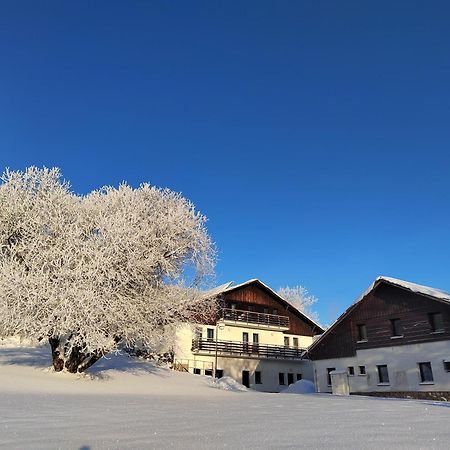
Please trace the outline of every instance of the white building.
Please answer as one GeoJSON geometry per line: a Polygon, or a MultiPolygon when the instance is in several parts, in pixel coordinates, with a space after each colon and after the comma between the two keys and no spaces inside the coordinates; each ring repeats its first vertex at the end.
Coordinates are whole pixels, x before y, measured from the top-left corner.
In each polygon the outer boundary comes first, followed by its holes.
{"type": "Polygon", "coordinates": [[[386,277],[379,277],[360,298],[343,313],[338,319],[309,349],[309,355],[314,361],[315,381],[318,392],[332,392],[330,372],[347,370],[347,380],[350,393],[361,393],[379,395],[411,396],[421,398],[450,398],[450,294],[436,289],[386,277]]]}
{"type": "Polygon", "coordinates": [[[229,376],[241,383],[256,390],[270,392],[278,392],[299,379],[313,380],[312,362],[306,358],[306,350],[312,342],[314,335],[322,333],[322,328],[311,319],[299,311],[261,281],[254,279],[241,284],[233,286],[229,283],[215,290],[215,295],[218,299],[220,307],[219,314],[208,323],[188,323],[178,332],[174,360],[175,368],[203,375],[229,376]]]}

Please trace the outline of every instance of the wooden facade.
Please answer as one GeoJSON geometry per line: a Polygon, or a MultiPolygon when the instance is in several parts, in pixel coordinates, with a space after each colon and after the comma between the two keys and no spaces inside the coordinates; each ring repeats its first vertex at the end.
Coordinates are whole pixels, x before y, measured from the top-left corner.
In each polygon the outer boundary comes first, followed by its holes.
{"type": "Polygon", "coordinates": [[[323,333],[323,329],[296,309],[259,281],[256,280],[248,284],[234,288],[229,288],[222,296],[222,303],[225,308],[230,308],[233,303],[238,310],[247,311],[251,307],[254,312],[261,313],[276,314],[282,316],[287,316],[289,319],[289,329],[285,331],[287,333],[308,336],[312,336],[323,333]]]}
{"type": "Polygon", "coordinates": [[[396,346],[446,340],[450,340],[450,303],[397,286],[381,281],[358,302],[347,310],[321,339],[311,346],[309,353],[311,359],[316,360],[350,357],[355,356],[357,350],[396,346]],[[443,329],[434,332],[430,320],[430,314],[441,313],[443,321],[443,329]],[[357,330],[359,325],[365,325],[367,340],[361,340],[357,330]],[[393,332],[393,322],[396,318],[398,333],[393,332]]]}

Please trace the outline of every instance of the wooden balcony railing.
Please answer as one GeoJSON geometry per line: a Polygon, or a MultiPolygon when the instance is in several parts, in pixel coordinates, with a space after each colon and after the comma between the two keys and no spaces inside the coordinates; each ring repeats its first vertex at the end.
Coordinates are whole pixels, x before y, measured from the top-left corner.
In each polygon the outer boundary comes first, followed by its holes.
{"type": "Polygon", "coordinates": [[[259,325],[265,327],[285,328],[288,329],[289,327],[289,317],[280,315],[269,314],[250,311],[239,310],[235,309],[228,308],[224,308],[222,311],[223,320],[228,321],[232,321],[238,323],[245,323],[259,325]]]}
{"type": "Polygon", "coordinates": [[[194,339],[192,342],[192,353],[207,353],[214,354],[216,351],[216,343],[217,345],[217,353],[221,355],[227,355],[249,357],[272,359],[302,359],[306,350],[299,347],[294,347],[262,344],[256,343],[239,342],[233,341],[194,339]]]}

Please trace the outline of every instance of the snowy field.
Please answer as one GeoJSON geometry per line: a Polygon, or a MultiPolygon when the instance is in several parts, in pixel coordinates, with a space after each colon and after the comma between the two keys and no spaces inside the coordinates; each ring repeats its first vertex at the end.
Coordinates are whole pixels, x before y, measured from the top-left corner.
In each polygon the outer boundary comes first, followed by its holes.
{"type": "Polygon", "coordinates": [[[245,391],[229,391],[213,388],[209,378],[169,371],[155,366],[147,362],[118,356],[98,363],[84,376],[55,373],[48,369],[50,360],[48,348],[20,347],[16,345],[0,344],[0,447],[7,449],[87,449],[244,448],[405,448],[450,448],[450,404],[408,400],[392,400],[358,397],[341,398],[327,395],[267,394],[245,391]]]}

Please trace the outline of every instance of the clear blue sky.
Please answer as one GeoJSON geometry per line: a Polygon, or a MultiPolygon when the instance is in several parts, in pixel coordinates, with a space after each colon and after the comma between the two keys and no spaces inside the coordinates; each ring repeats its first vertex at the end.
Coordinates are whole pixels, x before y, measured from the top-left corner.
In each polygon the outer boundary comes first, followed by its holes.
{"type": "Polygon", "coordinates": [[[330,322],[380,274],[450,290],[450,3],[446,1],[353,0],[233,1],[37,1],[5,0],[0,3],[0,166],[19,169],[31,165],[59,166],[80,194],[97,187],[126,180],[135,186],[142,181],[184,192],[209,218],[209,229],[219,249],[218,282],[258,277],[271,286],[302,284],[318,297],[322,323],[330,322]]]}

